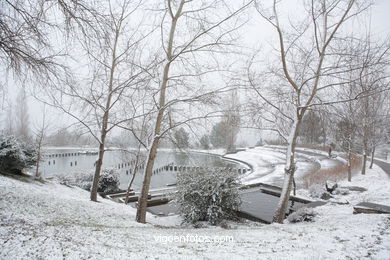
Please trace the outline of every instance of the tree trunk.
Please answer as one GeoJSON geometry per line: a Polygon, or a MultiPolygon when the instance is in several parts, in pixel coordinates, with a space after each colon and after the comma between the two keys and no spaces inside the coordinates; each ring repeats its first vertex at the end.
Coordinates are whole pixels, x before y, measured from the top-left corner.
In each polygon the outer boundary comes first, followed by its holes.
{"type": "Polygon", "coordinates": [[[290,167],[289,169],[285,169],[285,173],[282,192],[279,201],[278,206],[274,214],[273,221],[274,222],[278,223],[282,223],[285,218],[286,211],[288,207],[288,204],[292,187],[293,180],[293,176],[295,169],[294,167],[290,167]]]}
{"type": "Polygon", "coordinates": [[[99,149],[98,158],[96,162],[95,171],[92,185],[90,197],[91,200],[97,202],[97,198],[98,186],[100,175],[101,170],[104,156],[105,148],[104,142],[101,142],[99,145],[99,149]]]}
{"type": "Polygon", "coordinates": [[[39,171],[40,164],[41,158],[41,150],[42,138],[40,135],[39,144],[38,142],[38,147],[37,160],[36,167],[35,178],[38,179],[42,176],[41,175],[39,171]]]}
{"type": "Polygon", "coordinates": [[[41,177],[39,171],[41,156],[41,149],[39,146],[38,150],[37,161],[36,167],[35,178],[39,179],[41,177]]]}
{"type": "Polygon", "coordinates": [[[171,14],[172,19],[171,24],[166,54],[167,61],[164,67],[159,99],[158,110],[158,114],[156,119],[153,140],[151,145],[149,151],[147,158],[142,189],[141,194],[139,198],[137,208],[136,221],[140,223],[146,223],[146,216],[147,202],[151,178],[152,176],[154,163],[157,152],[157,150],[161,136],[160,137],[161,126],[163,119],[165,110],[166,100],[166,90],[168,85],[169,77],[169,72],[171,64],[173,60],[173,45],[175,33],[177,22],[182,12],[184,5],[186,1],[182,0],[179,5],[178,9],[175,15],[171,14]]]}
{"type": "Polygon", "coordinates": [[[44,111],[42,127],[40,131],[38,140],[38,144],[37,151],[38,149],[37,157],[36,170],[35,174],[35,178],[38,179],[41,177],[41,174],[39,170],[40,166],[40,162],[42,158],[42,145],[44,137],[45,125],[45,113],[44,111]]]}
{"type": "Polygon", "coordinates": [[[361,172],[362,175],[365,175],[366,171],[366,165],[367,155],[365,150],[363,153],[363,162],[361,172]]]}
{"type": "Polygon", "coordinates": [[[108,132],[107,130],[109,115],[109,109],[111,105],[112,89],[113,74],[114,72],[115,66],[113,65],[110,78],[109,90],[109,94],[107,98],[106,107],[105,106],[106,109],[104,113],[103,118],[101,129],[101,135],[99,147],[98,159],[96,162],[95,172],[92,185],[90,198],[91,200],[96,202],[97,200],[98,185],[105,151],[105,140],[108,132]]]}
{"type": "Polygon", "coordinates": [[[130,189],[131,191],[131,187],[136,175],[138,169],[139,159],[139,150],[138,153],[136,157],[136,161],[133,168],[133,175],[127,189],[125,200],[125,204],[128,204],[130,189]]]}
{"type": "Polygon", "coordinates": [[[126,193],[125,200],[125,204],[128,204],[129,196],[131,195],[129,195],[130,193],[132,184],[135,178],[136,173],[134,170],[132,178],[128,186],[126,193]]]}
{"type": "Polygon", "coordinates": [[[369,169],[372,169],[374,162],[375,149],[375,145],[372,149],[371,154],[371,160],[370,164],[369,169]]]}
{"type": "Polygon", "coordinates": [[[293,195],[296,196],[296,185],[295,178],[293,175],[292,179],[293,185],[293,195]]]}
{"type": "Polygon", "coordinates": [[[143,182],[142,189],[138,202],[137,208],[136,221],[140,223],[146,223],[146,216],[147,202],[150,185],[155,159],[160,138],[161,125],[163,120],[165,108],[165,96],[166,90],[168,83],[169,75],[170,61],[168,61],[164,68],[163,79],[161,87],[159,102],[159,111],[156,120],[153,140],[150,147],[146,162],[146,165],[144,173],[144,178],[143,182]]]}
{"type": "MultiPolygon", "coordinates": [[[[365,175],[366,171],[366,164],[368,149],[368,144],[367,146],[368,140],[367,142],[368,137],[367,128],[366,130],[367,126],[364,119],[363,126],[363,157],[363,162],[361,170],[361,174],[364,175],[365,175]]],[[[366,105],[367,101],[367,100],[365,100],[364,102],[366,105]]],[[[366,110],[367,112],[367,109],[366,110]]]]}
{"type": "Polygon", "coordinates": [[[108,127],[109,114],[111,105],[111,101],[113,93],[114,75],[117,63],[116,51],[117,45],[119,38],[119,30],[116,30],[115,35],[113,46],[112,58],[110,70],[110,74],[108,86],[108,93],[104,111],[101,129],[101,136],[100,140],[99,149],[98,159],[96,162],[95,172],[90,197],[92,201],[97,201],[97,193],[100,174],[103,162],[104,155],[105,149],[105,141],[108,131],[107,129],[108,127]]]}
{"type": "Polygon", "coordinates": [[[351,182],[352,177],[351,162],[352,158],[352,154],[351,149],[349,149],[348,154],[348,163],[347,161],[348,167],[348,181],[351,182]]]}
{"type": "Polygon", "coordinates": [[[323,121],[322,123],[322,128],[323,132],[322,130],[323,136],[323,146],[325,147],[327,143],[327,137],[325,128],[324,123],[323,121]]]}
{"type": "Polygon", "coordinates": [[[292,127],[289,139],[289,143],[287,148],[286,161],[286,165],[285,169],[284,180],[281,194],[275,214],[274,212],[273,222],[279,223],[283,223],[284,219],[285,219],[286,211],[288,207],[289,200],[293,182],[294,180],[294,174],[296,169],[295,164],[295,151],[299,128],[301,122],[301,118],[297,118],[296,121],[292,127]]]}
{"type": "Polygon", "coordinates": [[[159,140],[156,136],[153,140],[148,156],[146,165],[144,173],[144,177],[142,189],[138,202],[137,208],[136,221],[140,223],[146,223],[146,217],[147,201],[149,192],[151,177],[152,177],[153,169],[154,164],[156,155],[157,155],[157,151],[159,140]]]}

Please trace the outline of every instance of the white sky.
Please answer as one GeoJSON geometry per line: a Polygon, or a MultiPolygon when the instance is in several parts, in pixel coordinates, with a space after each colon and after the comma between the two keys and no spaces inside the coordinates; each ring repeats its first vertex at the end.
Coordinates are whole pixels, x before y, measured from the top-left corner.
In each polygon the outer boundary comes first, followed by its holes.
{"type": "MultiPolygon", "coordinates": [[[[276,35],[272,28],[254,11],[250,13],[250,22],[242,28],[240,33],[243,37],[243,41],[246,48],[257,49],[261,46],[261,49],[267,51],[276,35]]],[[[390,0],[377,0],[372,8],[371,23],[372,34],[383,38],[387,35],[390,36],[390,0]]],[[[41,118],[42,105],[31,97],[29,99],[29,111],[31,124],[39,122],[41,118]]],[[[7,96],[6,95],[7,103],[13,103],[21,85],[12,84],[12,78],[8,78],[8,89],[6,90],[7,96]]],[[[58,122],[59,126],[64,122],[67,122],[66,118],[61,115],[61,113],[54,111],[50,111],[51,117],[55,118],[55,122],[58,122]]],[[[296,14],[290,11],[297,9],[296,4],[298,0],[289,0],[286,5],[291,16],[296,14]]],[[[361,30],[360,25],[353,25],[357,27],[350,29],[360,31],[361,30]]],[[[3,76],[2,83],[5,80],[3,76]]]]}

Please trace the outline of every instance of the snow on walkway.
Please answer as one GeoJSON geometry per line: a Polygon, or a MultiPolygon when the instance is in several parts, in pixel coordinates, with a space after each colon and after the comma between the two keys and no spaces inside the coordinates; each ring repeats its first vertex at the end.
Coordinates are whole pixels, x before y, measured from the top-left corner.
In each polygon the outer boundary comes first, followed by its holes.
{"type": "Polygon", "coordinates": [[[255,183],[261,181],[259,180],[266,182],[278,177],[279,175],[283,176],[283,172],[276,169],[280,167],[284,162],[285,155],[278,151],[274,151],[265,149],[261,147],[255,147],[257,148],[250,149],[233,154],[228,154],[224,156],[227,158],[238,159],[246,162],[250,164],[253,168],[253,172],[244,175],[241,179],[242,183],[247,184],[255,183]],[[271,174],[274,175],[270,179],[271,174]]]}
{"type": "MultiPolygon", "coordinates": [[[[241,182],[244,184],[251,184],[261,182],[278,186],[282,186],[284,176],[285,154],[285,148],[281,147],[274,147],[265,146],[261,147],[257,147],[238,152],[235,154],[229,154],[224,157],[246,161],[253,167],[253,172],[247,174],[241,177],[241,182]]],[[[302,177],[311,172],[321,169],[325,169],[334,167],[341,163],[339,159],[330,159],[320,151],[317,152],[313,151],[307,151],[299,148],[296,153],[297,159],[297,170],[295,176],[298,187],[300,187],[304,184],[301,181],[302,177]]]]}

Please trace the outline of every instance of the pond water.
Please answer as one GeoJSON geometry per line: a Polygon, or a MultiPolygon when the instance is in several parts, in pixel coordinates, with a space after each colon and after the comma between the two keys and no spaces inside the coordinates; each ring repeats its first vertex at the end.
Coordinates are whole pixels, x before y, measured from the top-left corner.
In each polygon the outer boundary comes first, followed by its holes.
{"type": "MultiPolygon", "coordinates": [[[[176,182],[176,172],[169,169],[168,165],[183,166],[220,167],[236,168],[242,166],[237,163],[222,159],[220,156],[203,153],[189,152],[177,152],[170,150],[160,150],[157,155],[154,168],[154,172],[151,183],[151,188],[156,188],[165,187],[176,182]]],[[[89,149],[83,149],[66,148],[62,149],[45,149],[45,158],[41,166],[42,173],[46,178],[55,176],[60,174],[85,173],[93,171],[95,162],[97,158],[97,150],[89,149]]],[[[119,173],[120,185],[120,189],[126,189],[133,175],[135,156],[134,151],[114,150],[105,152],[103,164],[103,168],[113,168],[117,169],[119,173]]],[[[143,169],[138,169],[133,184],[134,189],[139,189],[143,179],[143,169]]]]}

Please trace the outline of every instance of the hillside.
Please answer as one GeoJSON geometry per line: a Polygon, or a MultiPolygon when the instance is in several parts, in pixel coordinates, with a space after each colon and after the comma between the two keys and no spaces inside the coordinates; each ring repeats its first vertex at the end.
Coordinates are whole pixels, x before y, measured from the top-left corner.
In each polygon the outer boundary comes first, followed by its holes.
{"type": "MultiPolygon", "coordinates": [[[[352,215],[352,205],[341,205],[331,204],[314,209],[320,215],[311,223],[262,225],[250,222],[228,223],[229,228],[213,227],[197,229],[179,226],[180,220],[177,216],[160,218],[148,215],[149,224],[143,225],[135,222],[135,209],[100,198],[100,203],[89,202],[89,192],[73,187],[69,187],[52,182],[22,181],[0,175],[0,259],[143,259],[147,257],[154,259],[180,259],[203,258],[224,259],[232,257],[236,259],[311,259],[324,258],[329,259],[362,258],[387,259],[390,252],[390,220],[388,215],[352,215]],[[227,237],[234,241],[224,242],[195,242],[196,236],[208,239],[221,239],[227,237]],[[176,238],[182,241],[168,242],[176,238]]],[[[350,195],[351,202],[364,198],[370,198],[370,202],[375,202],[376,190],[369,190],[360,196],[350,195]]],[[[382,171],[377,168],[369,171],[366,180],[378,180],[386,177],[382,171]]],[[[360,185],[364,181],[360,178],[355,184],[360,185]]],[[[383,201],[383,194],[380,194],[377,201],[383,201]]]]}

